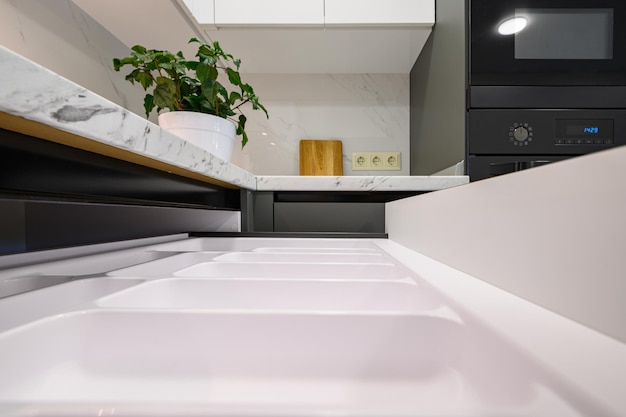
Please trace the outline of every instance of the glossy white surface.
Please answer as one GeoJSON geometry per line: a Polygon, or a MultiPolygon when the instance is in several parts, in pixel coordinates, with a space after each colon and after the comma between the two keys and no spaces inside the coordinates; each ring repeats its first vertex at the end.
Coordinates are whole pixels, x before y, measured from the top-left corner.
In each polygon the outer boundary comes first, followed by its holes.
{"type": "Polygon", "coordinates": [[[124,277],[128,276],[155,277],[177,276],[184,277],[277,279],[298,280],[306,279],[321,280],[382,280],[411,281],[407,270],[396,265],[392,260],[379,250],[373,241],[354,239],[273,239],[253,238],[219,239],[193,238],[185,240],[150,246],[150,252],[163,252],[169,255],[173,252],[183,252],[164,259],[119,269],[107,273],[108,276],[124,277]]]}
{"type": "Polygon", "coordinates": [[[125,415],[127,404],[149,404],[153,406],[178,407],[182,416],[187,404],[204,404],[206,415],[218,415],[232,407],[243,415],[287,414],[314,415],[321,412],[378,415],[406,414],[425,415],[429,413],[467,415],[498,410],[498,415],[519,415],[505,410],[522,408],[531,413],[549,412],[561,416],[576,415],[570,407],[540,379],[531,377],[538,366],[504,343],[495,342],[489,350],[481,349],[480,330],[468,334],[461,323],[447,318],[415,315],[396,315],[250,314],[87,311],[52,318],[0,335],[0,358],[30,346],[46,344],[46,353],[35,358],[24,356],[3,364],[3,382],[0,386],[0,401],[31,404],[66,403],[80,409],[113,406],[120,415],[125,415]],[[505,352],[507,361],[497,357],[505,352]]]}
{"type": "MultiPolygon", "coordinates": [[[[127,416],[237,416],[241,417],[345,415],[350,416],[432,416],[617,417],[626,405],[621,390],[626,369],[625,345],[387,240],[277,239],[212,239],[208,238],[145,246],[146,253],[170,247],[195,251],[109,272],[109,277],[92,279],[131,284],[111,292],[86,291],[80,299],[38,321],[27,317],[0,333],[0,416],[75,416],[92,415],[127,416]],[[352,280],[342,275],[273,279],[275,263],[219,261],[230,254],[275,257],[325,257],[326,263],[283,262],[284,272],[308,271],[324,265],[357,276],[372,268],[385,268],[391,275],[352,280]],[[198,278],[174,277],[187,265],[233,267],[254,278],[230,277],[217,270],[204,269],[198,278]],[[341,263],[340,258],[360,256],[363,262],[341,263]],[[386,259],[387,263],[365,263],[374,255],[386,259]]],[[[47,294],[57,300],[79,295],[65,284],[24,295],[38,294],[41,303],[47,294]]],[[[18,295],[11,307],[29,309],[33,301],[18,295]]]]}
{"type": "Polygon", "coordinates": [[[207,262],[196,264],[184,269],[174,272],[173,275],[183,277],[208,277],[212,276],[234,278],[264,278],[297,280],[301,279],[330,280],[403,280],[409,279],[406,271],[390,263],[334,263],[330,262],[322,263],[290,263],[270,262],[256,263],[250,262],[246,263],[230,262],[207,262]]]}
{"type": "Polygon", "coordinates": [[[434,310],[441,306],[441,299],[428,287],[406,282],[368,282],[295,280],[291,281],[266,279],[262,280],[239,279],[167,278],[150,282],[104,298],[98,301],[98,306],[118,308],[165,309],[193,309],[295,311],[356,311],[425,312],[436,313],[434,310]]]}
{"type": "Polygon", "coordinates": [[[226,162],[230,162],[235,143],[240,141],[236,136],[236,126],[232,121],[214,115],[197,112],[185,111],[179,111],[173,112],[169,111],[158,114],[158,122],[160,127],[176,135],[190,143],[210,153],[226,162]]]}
{"type": "Polygon", "coordinates": [[[312,264],[323,263],[327,264],[364,263],[374,263],[391,264],[391,259],[386,257],[379,253],[368,253],[364,254],[356,253],[315,253],[299,252],[295,253],[281,252],[277,253],[267,252],[233,252],[217,256],[212,260],[215,262],[250,263],[276,263],[299,264],[312,264]]]}
{"type": "MultiPolygon", "coordinates": [[[[10,329],[28,322],[80,308],[96,299],[128,288],[146,281],[140,278],[117,279],[102,277],[73,281],[0,299],[0,332],[10,329]]],[[[35,346],[35,350],[40,349],[35,346]]],[[[4,377],[0,376],[0,380],[4,377]]]]}
{"type": "MultiPolygon", "coordinates": [[[[576,397],[571,400],[573,406],[572,415],[617,417],[623,415],[626,408],[626,397],[622,394],[626,381],[626,344],[586,326],[494,286],[390,240],[376,243],[383,249],[408,268],[419,274],[419,278],[431,285],[455,305],[455,310],[468,321],[488,328],[492,337],[515,346],[544,366],[555,390],[576,397]]],[[[492,340],[488,338],[482,341],[484,349],[490,349],[492,340]]],[[[506,355],[499,355],[493,358],[506,360],[506,355]]],[[[531,416],[536,414],[520,412],[520,415],[531,416]]]]}
{"type": "Polygon", "coordinates": [[[411,400],[414,407],[438,390],[444,391],[460,384],[459,375],[446,365],[454,354],[452,347],[463,338],[461,327],[453,321],[440,318],[413,316],[327,315],[258,313],[254,314],[197,313],[193,314],[91,311],[55,317],[0,335],[0,357],[6,358],[13,352],[35,345],[46,344],[46,353],[36,358],[15,359],[3,365],[3,382],[0,388],[0,400],[30,403],[63,402],[119,405],[119,412],[124,413],[124,403],[174,404],[199,403],[207,405],[206,412],[212,416],[210,405],[236,405],[248,407],[248,415],[260,414],[265,410],[297,410],[304,405],[310,411],[347,407],[365,410],[380,401],[408,400],[408,392],[423,386],[429,389],[411,400]],[[423,334],[430,334],[428,345],[423,342],[423,334]],[[376,394],[376,387],[386,388],[376,394]]]}

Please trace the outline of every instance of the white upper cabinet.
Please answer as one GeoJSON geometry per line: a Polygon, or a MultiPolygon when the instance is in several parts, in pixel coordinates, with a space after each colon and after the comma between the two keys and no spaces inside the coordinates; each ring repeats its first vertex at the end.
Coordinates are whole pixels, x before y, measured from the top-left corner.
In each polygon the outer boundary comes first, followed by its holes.
{"type": "Polygon", "coordinates": [[[214,5],[213,0],[183,0],[183,2],[192,14],[199,24],[208,25],[214,25],[214,5]]]}
{"type": "Polygon", "coordinates": [[[432,26],[435,22],[435,7],[434,0],[325,0],[325,25],[366,26],[377,26],[381,25],[388,26],[432,26]]]}
{"type": "Polygon", "coordinates": [[[324,0],[214,0],[215,6],[215,26],[225,26],[324,26],[324,0]]]}
{"type": "MultiPolygon", "coordinates": [[[[263,74],[318,73],[336,74],[365,73],[409,73],[432,31],[435,20],[435,0],[175,0],[157,0],[171,4],[176,3],[184,14],[194,31],[209,41],[219,41],[223,48],[244,61],[243,72],[263,74]]],[[[82,0],[94,3],[106,3],[92,0],[82,0]]],[[[159,27],[166,27],[169,23],[165,21],[159,27]]],[[[175,31],[163,32],[169,36],[175,31]]],[[[140,1],[132,0],[129,4],[140,1]]]]}
{"type": "Polygon", "coordinates": [[[312,27],[331,26],[389,26],[432,26],[435,22],[435,0],[181,0],[201,25],[214,25],[218,27],[290,27],[307,26],[312,27]]]}

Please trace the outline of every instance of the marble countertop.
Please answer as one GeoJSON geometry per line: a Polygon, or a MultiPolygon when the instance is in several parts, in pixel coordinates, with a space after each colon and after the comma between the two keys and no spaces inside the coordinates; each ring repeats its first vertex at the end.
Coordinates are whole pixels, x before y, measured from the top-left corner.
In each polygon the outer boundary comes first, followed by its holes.
{"type": "Polygon", "coordinates": [[[149,166],[154,165],[159,169],[227,186],[252,190],[277,191],[432,191],[469,183],[468,176],[345,176],[339,177],[257,176],[233,164],[226,162],[164,130],[148,120],[15,53],[0,45],[0,72],[3,76],[3,81],[0,85],[0,113],[4,114],[0,127],[13,130],[12,124],[33,123],[46,126],[68,134],[75,139],[72,145],[92,149],[96,145],[109,150],[109,156],[117,156],[118,151],[129,160],[135,160],[137,156],[149,166]]]}
{"type": "Polygon", "coordinates": [[[430,191],[448,188],[468,183],[468,176],[257,176],[257,191],[264,191],[430,191]]]}

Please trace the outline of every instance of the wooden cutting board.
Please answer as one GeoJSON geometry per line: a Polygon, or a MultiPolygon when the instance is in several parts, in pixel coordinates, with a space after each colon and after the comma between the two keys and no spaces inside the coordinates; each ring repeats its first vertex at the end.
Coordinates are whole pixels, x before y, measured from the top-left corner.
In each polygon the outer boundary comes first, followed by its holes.
{"type": "Polygon", "coordinates": [[[319,176],[339,176],[343,175],[342,141],[338,140],[300,140],[300,175],[319,176]]]}

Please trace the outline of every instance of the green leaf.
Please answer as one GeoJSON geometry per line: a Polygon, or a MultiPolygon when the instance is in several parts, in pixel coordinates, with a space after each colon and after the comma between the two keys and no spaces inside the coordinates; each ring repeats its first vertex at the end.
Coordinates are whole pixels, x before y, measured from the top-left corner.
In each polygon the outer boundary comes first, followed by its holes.
{"type": "Polygon", "coordinates": [[[218,72],[216,68],[212,66],[204,64],[199,64],[196,69],[196,73],[198,80],[202,82],[209,79],[214,80],[218,79],[218,72]]]}
{"type": "Polygon", "coordinates": [[[239,117],[238,121],[237,130],[236,134],[242,134],[245,130],[245,126],[247,119],[245,115],[241,114],[239,117]]]}
{"type": "Polygon", "coordinates": [[[134,70],[125,77],[125,79],[133,84],[135,83],[137,75],[140,71],[141,70],[137,69],[135,70],[134,70]]]}
{"type": "Polygon", "coordinates": [[[191,81],[191,80],[186,81],[184,79],[180,86],[179,93],[181,98],[190,97],[197,97],[201,95],[201,88],[195,80],[191,81]]]}
{"type": "Polygon", "coordinates": [[[203,96],[210,101],[213,101],[217,93],[216,88],[216,83],[213,79],[209,78],[205,79],[202,83],[201,91],[203,96]]]}
{"type": "Polygon", "coordinates": [[[214,50],[209,47],[211,46],[204,44],[202,44],[199,48],[197,53],[196,56],[203,59],[207,59],[215,56],[216,54],[214,50]]]}
{"type": "Polygon", "coordinates": [[[236,86],[240,86],[241,85],[241,81],[240,74],[231,68],[226,68],[226,70],[229,80],[232,84],[236,86]]]}
{"type": "Polygon", "coordinates": [[[258,110],[258,109],[262,110],[265,114],[268,119],[269,117],[268,113],[266,109],[263,105],[259,103],[259,98],[256,96],[254,96],[250,98],[250,102],[252,103],[252,107],[254,110],[258,110]]]}
{"type": "Polygon", "coordinates": [[[147,52],[146,48],[140,45],[135,45],[130,49],[133,51],[139,54],[144,54],[147,52]]]}
{"type": "Polygon", "coordinates": [[[152,85],[154,81],[150,73],[146,72],[140,72],[136,75],[135,79],[141,84],[145,91],[146,89],[152,85]]]}
{"type": "Polygon", "coordinates": [[[258,100],[257,98],[256,104],[265,114],[267,119],[269,119],[269,115],[267,109],[263,105],[258,102],[258,100]]]}
{"type": "Polygon", "coordinates": [[[228,93],[226,89],[222,84],[217,81],[215,83],[215,87],[217,94],[220,94],[223,98],[225,102],[228,102],[229,98],[228,93]]]}
{"type": "Polygon", "coordinates": [[[207,109],[208,101],[204,97],[198,96],[189,96],[184,98],[185,108],[186,110],[204,113],[212,113],[211,109],[207,109]]]}
{"type": "Polygon", "coordinates": [[[154,101],[154,97],[150,94],[146,94],[144,98],[144,108],[146,113],[146,117],[148,117],[155,106],[154,101]]]}
{"type": "Polygon", "coordinates": [[[254,91],[252,87],[248,84],[240,84],[240,87],[243,92],[250,96],[253,95],[254,95],[254,91]]]}
{"type": "Polygon", "coordinates": [[[231,92],[228,100],[228,104],[231,106],[236,102],[240,100],[242,100],[242,96],[238,92],[232,91],[234,92],[231,92]]]}
{"type": "Polygon", "coordinates": [[[239,117],[239,120],[237,128],[237,134],[242,136],[242,149],[247,144],[248,140],[248,136],[246,132],[245,131],[245,126],[247,119],[245,115],[241,114],[239,117]]]}
{"type": "Polygon", "coordinates": [[[154,103],[158,106],[162,108],[167,108],[174,111],[177,110],[175,101],[176,95],[176,84],[171,80],[167,78],[163,77],[158,77],[156,81],[157,85],[154,90],[154,103]]]}
{"type": "Polygon", "coordinates": [[[199,104],[199,111],[210,114],[216,115],[217,112],[212,102],[203,98],[203,99],[199,104]]]}

